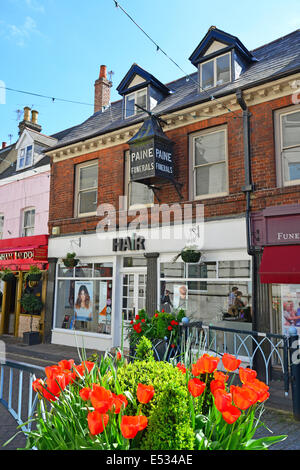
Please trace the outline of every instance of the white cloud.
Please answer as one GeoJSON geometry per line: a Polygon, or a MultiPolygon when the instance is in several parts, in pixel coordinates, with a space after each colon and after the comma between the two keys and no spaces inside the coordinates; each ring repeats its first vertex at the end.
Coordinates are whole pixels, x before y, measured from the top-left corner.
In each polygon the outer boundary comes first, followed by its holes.
{"type": "Polygon", "coordinates": [[[37,12],[44,13],[45,11],[44,7],[40,1],[38,0],[25,0],[26,5],[33,10],[37,12]]]}
{"type": "Polygon", "coordinates": [[[37,27],[35,20],[31,17],[27,16],[24,21],[23,25],[19,26],[12,24],[7,24],[6,26],[7,32],[7,36],[11,39],[15,40],[17,45],[21,47],[25,46],[26,42],[30,38],[32,34],[41,34],[37,27]]]}

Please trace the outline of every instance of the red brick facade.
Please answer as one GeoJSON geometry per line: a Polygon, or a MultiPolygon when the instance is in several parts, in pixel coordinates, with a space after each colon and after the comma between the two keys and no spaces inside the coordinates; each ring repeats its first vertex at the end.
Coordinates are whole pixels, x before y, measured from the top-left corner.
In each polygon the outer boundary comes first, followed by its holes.
{"type": "MultiPolygon", "coordinates": [[[[229,192],[227,196],[199,200],[195,203],[203,203],[205,207],[205,219],[219,218],[243,214],[246,208],[245,195],[242,190],[244,183],[244,157],[242,112],[238,111],[186,125],[165,133],[174,143],[175,176],[177,181],[183,185],[181,190],[183,197],[181,201],[173,184],[167,183],[163,184],[159,193],[160,203],[170,204],[191,202],[189,198],[189,135],[200,130],[211,128],[221,125],[226,125],[228,142],[228,170],[229,192]]],[[[109,203],[118,208],[118,197],[124,194],[124,153],[130,147],[126,144],[122,144],[84,155],[55,162],[51,166],[51,184],[49,222],[50,234],[53,226],[60,226],[60,234],[68,234],[94,230],[100,217],[92,217],[74,218],[75,165],[92,160],[98,160],[98,205],[102,203],[109,203]]],[[[252,211],[258,211],[268,206],[300,203],[300,193],[298,185],[281,188],[277,188],[276,177],[275,146],[274,139],[274,111],[292,105],[291,95],[281,98],[274,99],[249,107],[251,115],[250,122],[252,179],[255,186],[255,190],[252,195],[252,211]]]]}

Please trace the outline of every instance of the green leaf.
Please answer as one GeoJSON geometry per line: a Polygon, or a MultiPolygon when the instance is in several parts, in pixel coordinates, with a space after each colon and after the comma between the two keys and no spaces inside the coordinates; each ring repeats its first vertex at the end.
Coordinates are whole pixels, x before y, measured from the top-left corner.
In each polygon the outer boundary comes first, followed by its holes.
{"type": "Polygon", "coordinates": [[[261,438],[254,440],[252,439],[245,443],[244,445],[244,449],[247,450],[264,450],[268,448],[270,446],[279,442],[284,441],[287,437],[287,435],[281,435],[277,436],[269,436],[261,438]]]}

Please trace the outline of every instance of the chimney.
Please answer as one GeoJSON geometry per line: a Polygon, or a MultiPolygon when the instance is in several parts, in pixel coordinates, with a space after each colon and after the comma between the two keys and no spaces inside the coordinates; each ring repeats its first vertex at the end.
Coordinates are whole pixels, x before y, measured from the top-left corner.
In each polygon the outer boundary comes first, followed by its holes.
{"type": "Polygon", "coordinates": [[[3,150],[6,146],[7,145],[6,142],[2,142],[2,148],[3,150]]]}
{"type": "Polygon", "coordinates": [[[101,110],[105,107],[109,106],[110,102],[110,89],[112,85],[111,81],[107,80],[107,68],[105,65],[101,65],[100,68],[99,78],[95,82],[94,108],[94,113],[101,110]]]}
{"type": "Polygon", "coordinates": [[[42,127],[39,125],[37,121],[38,111],[34,110],[32,110],[28,107],[24,107],[24,119],[19,124],[19,135],[21,135],[25,128],[31,129],[37,131],[37,132],[41,132],[42,127]],[[30,111],[31,113],[31,119],[30,116],[30,111]]]}

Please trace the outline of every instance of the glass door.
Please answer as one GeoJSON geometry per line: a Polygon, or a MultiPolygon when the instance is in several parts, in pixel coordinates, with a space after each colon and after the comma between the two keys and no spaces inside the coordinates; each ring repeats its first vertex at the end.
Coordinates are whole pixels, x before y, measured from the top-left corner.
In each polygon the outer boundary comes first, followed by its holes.
{"type": "Polygon", "coordinates": [[[138,313],[139,310],[145,308],[146,292],[146,272],[130,272],[123,274],[123,282],[122,305],[122,310],[125,321],[129,321],[133,320],[138,313]]]}

